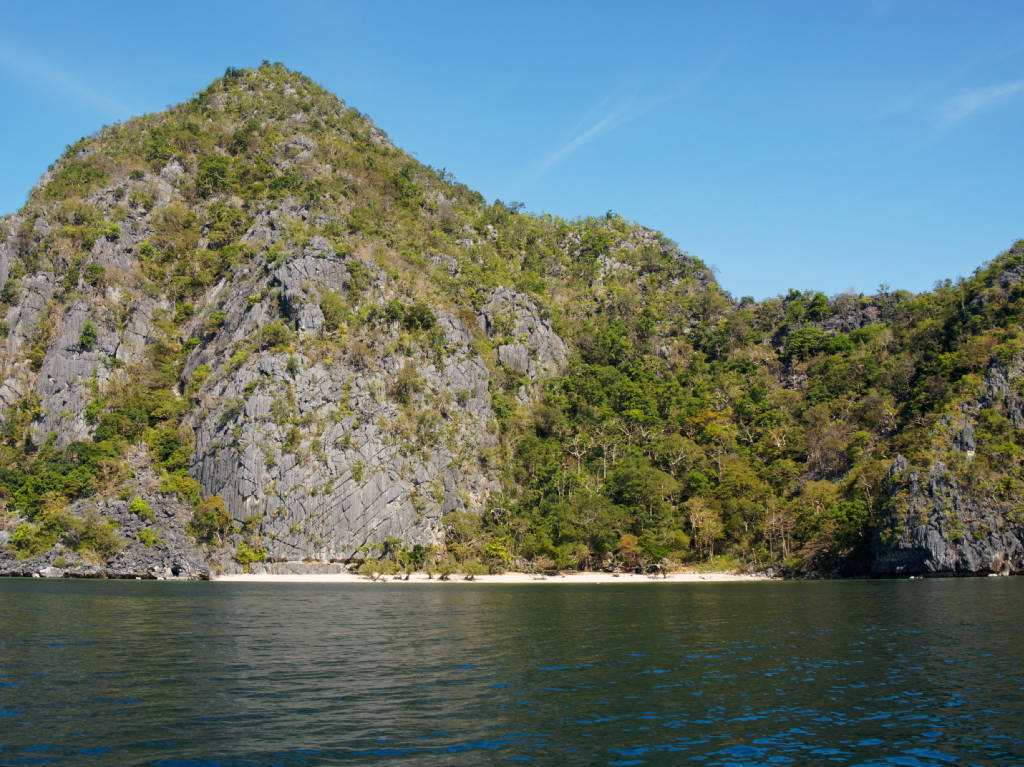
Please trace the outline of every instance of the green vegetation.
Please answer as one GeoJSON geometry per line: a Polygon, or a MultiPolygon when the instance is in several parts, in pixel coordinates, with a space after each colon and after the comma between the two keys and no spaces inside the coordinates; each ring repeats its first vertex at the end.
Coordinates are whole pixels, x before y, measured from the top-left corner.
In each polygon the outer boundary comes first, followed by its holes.
{"type": "Polygon", "coordinates": [[[218,496],[211,496],[196,507],[188,530],[199,539],[204,541],[220,543],[225,535],[233,530],[233,521],[226,509],[222,499],[218,496]]]}
{"type": "Polygon", "coordinates": [[[150,548],[162,545],[162,540],[157,530],[147,528],[139,532],[139,539],[146,548],[150,548]]]}
{"type": "Polygon", "coordinates": [[[19,524],[11,535],[8,546],[18,558],[41,555],[59,542],[89,560],[105,561],[110,559],[123,549],[124,541],[118,533],[115,523],[104,518],[94,509],[87,512],[84,517],[76,516],[68,510],[60,496],[56,494],[48,494],[40,508],[32,516],[32,520],[19,524]]]}
{"type": "MultiPolygon", "coordinates": [[[[188,415],[209,406],[202,396],[223,375],[251,375],[261,354],[284,354],[288,378],[264,376],[244,390],[273,392],[275,418],[297,460],[323,451],[295,414],[293,386],[308,361],[344,356],[358,367],[370,368],[385,336],[404,363],[380,393],[408,424],[410,450],[442,420],[435,412],[470,400],[466,391],[425,407],[436,418],[415,418],[428,395],[424,375],[445,350],[442,311],[461,320],[488,369],[499,443],[492,455],[477,457],[500,475],[503,491],[490,493],[483,515],[448,515],[445,566],[465,569],[643,567],[665,562],[726,566],[777,566],[794,573],[852,571],[865,562],[878,519],[904,502],[890,495],[886,476],[898,453],[920,468],[941,460],[960,485],[1013,511],[1024,507],[1024,433],[1015,424],[1021,393],[982,397],[987,375],[1021,367],[1024,242],[964,279],[920,295],[884,289],[874,296],[792,292],[760,303],[725,294],[702,263],[662,236],[612,213],[569,221],[484,197],[392,146],[370,121],[297,73],[267,62],[257,69],[232,69],[186,104],[109,128],[70,147],[21,213],[19,256],[0,292],[3,310],[18,304],[28,277],[47,271],[59,276],[54,296],[23,346],[29,369],[39,371],[67,309],[86,295],[92,302],[77,348],[95,352],[100,337],[125,337],[132,311],[149,298],[161,301],[143,363],[102,362],[108,375],[93,385],[84,414],[92,437],[65,445],[33,430],[43,417],[39,396],[30,393],[4,413],[0,434],[0,491],[21,521],[9,542],[20,557],[40,553],[59,542],[100,555],[116,549],[116,533],[59,511],[78,498],[115,495],[130,484],[129,452],[141,445],[163,493],[173,493],[194,508],[189,533],[211,545],[224,545],[236,530],[221,498],[206,498],[188,470],[194,442],[188,415]],[[569,347],[569,362],[557,375],[536,381],[501,365],[499,347],[524,343],[513,316],[496,316],[489,334],[481,331],[478,314],[499,285],[527,298],[569,347]],[[344,284],[317,287],[301,300],[283,294],[274,270],[304,251],[343,263],[344,284]],[[188,354],[240,325],[239,314],[262,319],[217,352],[186,377],[188,354]],[[98,266],[92,254],[112,243],[133,248],[138,262],[129,270],[98,266]],[[324,322],[320,335],[308,335],[294,317],[306,300],[318,306],[324,322]],[[967,413],[975,426],[973,455],[950,448],[967,413]],[[266,246],[244,234],[271,222],[281,238],[266,246]],[[130,245],[128,216],[144,219],[147,240],[130,245]],[[157,206],[156,173],[173,179],[171,199],[157,206]],[[224,298],[233,289],[248,297],[229,312],[224,298]],[[50,227],[33,225],[45,211],[50,227]]],[[[396,545],[365,560],[368,575],[407,565],[396,545]]],[[[243,567],[266,557],[266,548],[255,537],[235,549],[243,567]]],[[[359,483],[372,469],[356,459],[347,471],[359,483]]],[[[152,522],[148,503],[135,497],[130,510],[152,522]]],[[[1002,376],[1016,387],[1020,371],[1002,376]]]]}
{"type": "Polygon", "coordinates": [[[83,351],[90,351],[95,348],[97,341],[97,329],[94,323],[90,321],[86,321],[80,336],[78,344],[83,351]]]}
{"type": "Polygon", "coordinates": [[[246,569],[254,562],[260,562],[266,560],[267,556],[266,548],[259,546],[254,548],[244,541],[238,544],[235,556],[235,560],[246,569]]]}
{"type": "Polygon", "coordinates": [[[148,502],[144,499],[140,497],[135,497],[129,505],[129,511],[139,516],[144,520],[150,522],[155,521],[155,518],[151,510],[148,502]]]}

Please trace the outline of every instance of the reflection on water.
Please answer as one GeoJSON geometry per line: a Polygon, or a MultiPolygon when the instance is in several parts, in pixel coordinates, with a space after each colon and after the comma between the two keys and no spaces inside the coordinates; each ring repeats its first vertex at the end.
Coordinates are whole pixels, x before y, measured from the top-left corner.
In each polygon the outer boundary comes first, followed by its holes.
{"type": "Polygon", "coordinates": [[[335,763],[457,765],[532,761],[538,764],[620,765],[887,764],[900,765],[1024,763],[1024,618],[1021,613],[1024,579],[855,582],[598,585],[321,585],[0,580],[0,764],[298,765],[335,763]]]}

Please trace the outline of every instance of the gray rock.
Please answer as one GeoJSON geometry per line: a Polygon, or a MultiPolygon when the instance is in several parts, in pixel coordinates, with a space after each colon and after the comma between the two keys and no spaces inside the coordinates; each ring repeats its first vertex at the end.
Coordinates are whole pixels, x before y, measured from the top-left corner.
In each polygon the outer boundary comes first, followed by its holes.
{"type": "Polygon", "coordinates": [[[507,341],[498,347],[499,359],[513,372],[526,374],[532,379],[560,374],[568,361],[568,351],[564,342],[553,330],[548,320],[543,318],[535,303],[527,296],[503,287],[497,287],[481,308],[477,321],[479,328],[491,338],[507,341]]]}
{"type": "Polygon", "coordinates": [[[975,437],[975,424],[968,420],[954,436],[952,441],[952,445],[954,449],[964,453],[973,454],[976,448],[975,437]]]}
{"type": "Polygon", "coordinates": [[[184,170],[177,159],[172,159],[160,170],[160,178],[169,184],[174,185],[184,174],[184,170]]]}
{"type": "MultiPolygon", "coordinates": [[[[426,336],[400,352],[391,352],[400,332],[397,326],[351,338],[324,357],[323,316],[318,304],[324,290],[344,294],[349,260],[336,255],[327,240],[314,237],[300,255],[286,260],[270,274],[268,286],[278,291],[284,318],[304,340],[295,355],[256,349],[238,370],[227,371],[228,351],[224,337],[240,343],[276,318],[270,301],[249,306],[247,298],[257,287],[246,282],[234,287],[223,304],[226,320],[219,337],[196,349],[185,370],[193,370],[201,362],[214,368],[199,394],[202,408],[191,417],[197,440],[191,470],[206,495],[219,495],[236,521],[254,520],[257,534],[272,560],[341,561],[395,538],[407,545],[440,546],[444,535],[442,514],[455,509],[484,510],[490,491],[500,488],[492,468],[481,468],[480,454],[496,445],[487,366],[471,349],[472,334],[455,316],[434,309],[447,344],[440,354],[426,343],[426,336]],[[407,366],[416,371],[419,386],[400,403],[395,384],[407,366]]],[[[379,275],[367,300],[382,301],[387,287],[379,275]]]]}
{"type": "MultiPolygon", "coordinates": [[[[130,511],[128,501],[81,499],[68,507],[71,514],[82,518],[92,511],[117,524],[117,533],[123,540],[124,548],[109,560],[99,564],[83,559],[82,555],[59,543],[41,556],[20,560],[0,543],[0,575],[29,576],[36,574],[45,577],[159,578],[206,579],[211,573],[205,554],[185,532],[192,510],[173,496],[140,490],[140,495],[148,501],[154,519],[147,520],[130,511]],[[142,531],[157,538],[147,547],[142,531]]],[[[142,469],[139,475],[140,485],[155,485],[156,479],[148,470],[142,469]]]]}
{"type": "Polygon", "coordinates": [[[968,406],[968,412],[976,413],[982,409],[996,407],[1003,411],[1017,430],[1024,430],[1024,398],[1017,391],[1014,384],[1024,378],[1024,358],[1018,357],[1007,364],[995,358],[991,361],[983,383],[983,391],[973,407],[968,406]]]}
{"type": "Polygon", "coordinates": [[[884,516],[874,533],[872,573],[878,575],[1024,573],[1024,517],[994,500],[968,493],[941,462],[936,462],[925,472],[912,468],[906,458],[899,454],[890,468],[887,489],[890,500],[884,516]]]}
{"type": "Polygon", "coordinates": [[[114,356],[119,343],[117,335],[101,324],[93,323],[98,339],[92,349],[83,349],[79,343],[86,323],[91,321],[90,307],[81,301],[69,307],[63,318],[63,323],[39,370],[35,390],[41,400],[42,416],[31,425],[35,441],[40,444],[52,433],[56,435],[56,446],[63,447],[74,441],[86,439],[90,435],[91,427],[85,422],[84,413],[85,404],[92,397],[90,388],[93,382],[100,388],[105,382],[110,372],[102,360],[114,356]]]}
{"type": "Polygon", "coordinates": [[[531,378],[536,377],[537,363],[530,356],[528,347],[523,344],[505,344],[499,346],[497,350],[500,363],[513,373],[528,374],[531,378]]]}
{"type": "Polygon", "coordinates": [[[0,288],[6,282],[10,275],[11,264],[20,256],[20,245],[19,240],[15,234],[23,219],[14,215],[4,216],[0,230],[0,288]]]}
{"type": "Polygon", "coordinates": [[[254,222],[243,236],[243,241],[267,246],[277,243],[286,233],[286,228],[289,221],[308,221],[310,214],[309,208],[293,198],[284,198],[273,209],[263,209],[256,214],[254,222]]]}

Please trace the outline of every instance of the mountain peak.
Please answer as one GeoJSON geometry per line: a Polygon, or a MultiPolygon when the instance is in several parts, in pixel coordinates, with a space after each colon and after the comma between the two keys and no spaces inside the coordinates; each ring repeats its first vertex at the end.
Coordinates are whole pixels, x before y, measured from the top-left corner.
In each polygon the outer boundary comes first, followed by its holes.
{"type": "Polygon", "coordinates": [[[98,561],[115,574],[197,572],[197,561],[218,568],[413,564],[454,566],[637,567],[710,557],[726,546],[734,565],[769,562],[792,570],[998,568],[1024,537],[1014,510],[1024,506],[1024,451],[1024,413],[1019,252],[1009,254],[956,290],[835,299],[811,291],[761,303],[731,300],[705,265],[660,234],[612,213],[569,221],[485,198],[392,145],[370,120],[302,75],[277,64],[230,70],[185,104],[109,127],[69,147],[0,230],[0,491],[7,504],[0,572],[68,560],[84,574],[98,561]],[[961,529],[976,533],[955,540],[916,477],[942,476],[961,529]],[[906,525],[911,516],[936,529],[921,538],[906,525]],[[984,531],[1004,530],[997,546],[984,531]]]}
{"type": "MultiPolygon", "coordinates": [[[[344,560],[391,545],[443,547],[449,514],[481,515],[504,486],[500,430],[525,414],[570,360],[565,334],[582,330],[587,358],[625,361],[637,355],[601,329],[613,316],[618,333],[658,333],[655,326],[698,295],[714,294],[709,314],[728,306],[707,269],[664,237],[612,214],[574,221],[534,215],[484,197],[394,147],[370,120],[300,74],[275,64],[254,69],[231,69],[185,104],[108,127],[68,148],[41,181],[20,214],[8,218],[0,252],[0,282],[6,314],[1,397],[8,407],[5,460],[30,467],[5,485],[26,525],[25,541],[70,540],[89,504],[108,493],[137,495],[180,521],[161,534],[182,541],[179,503],[193,509],[187,528],[220,566],[232,566],[231,553],[262,551],[272,559],[344,560]],[[74,466],[82,480],[69,484],[54,473],[56,464],[74,466]]],[[[124,527],[125,508],[107,505],[141,562],[142,528],[124,527]]],[[[658,352],[677,355],[678,336],[658,352]]]]}

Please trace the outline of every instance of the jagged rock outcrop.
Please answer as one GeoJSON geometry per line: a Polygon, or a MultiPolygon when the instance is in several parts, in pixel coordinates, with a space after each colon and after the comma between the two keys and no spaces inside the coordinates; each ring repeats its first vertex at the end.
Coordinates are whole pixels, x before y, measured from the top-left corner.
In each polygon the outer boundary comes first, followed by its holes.
{"type": "Polygon", "coordinates": [[[84,557],[70,547],[59,544],[39,556],[20,558],[3,546],[11,539],[12,531],[0,530],[0,575],[31,577],[87,577],[165,579],[206,579],[211,575],[206,555],[187,534],[186,529],[192,510],[173,495],[154,492],[155,479],[143,470],[139,475],[150,488],[138,496],[146,501],[147,517],[131,511],[131,501],[118,499],[80,500],[69,506],[68,512],[79,520],[93,515],[115,526],[119,550],[104,561],[91,556],[84,557]]]}
{"type": "Polygon", "coordinates": [[[338,349],[335,357],[317,359],[267,350],[251,356],[238,369],[217,368],[199,394],[204,407],[194,420],[196,443],[192,470],[207,495],[220,495],[236,521],[256,517],[271,559],[347,560],[361,548],[395,538],[409,545],[440,545],[443,535],[441,515],[454,510],[482,511],[489,493],[499,488],[493,467],[481,465],[480,456],[497,443],[486,366],[468,347],[469,332],[457,319],[438,311],[439,326],[444,332],[445,350],[435,358],[418,348],[389,353],[384,350],[398,338],[397,329],[380,338],[372,351],[338,349]]]}
{"type": "Polygon", "coordinates": [[[549,320],[542,318],[537,306],[529,297],[504,287],[499,287],[493,291],[490,297],[481,309],[478,319],[478,325],[490,338],[498,342],[497,353],[502,364],[513,373],[525,375],[533,381],[539,376],[556,374],[562,370],[568,358],[568,352],[565,342],[552,330],[549,320]]]}
{"type": "Polygon", "coordinates": [[[526,382],[519,386],[516,393],[517,401],[522,404],[530,402],[535,394],[535,384],[538,380],[562,373],[568,361],[568,348],[562,339],[554,332],[548,319],[544,317],[534,301],[527,296],[500,286],[492,292],[477,316],[477,326],[494,343],[498,362],[510,375],[523,378],[526,382]]]}
{"type": "Polygon", "coordinates": [[[796,557],[801,572],[838,572],[837,559],[865,564],[874,522],[875,573],[1016,571],[1021,568],[1019,514],[1024,491],[1023,243],[966,282],[939,284],[934,294],[826,295],[797,291],[767,301],[735,300],[718,286],[710,269],[660,234],[612,213],[568,221],[485,198],[393,146],[368,119],[294,71],[266,62],[257,69],[231,69],[187,103],[110,127],[76,143],[44,174],[22,211],[0,220],[0,545],[8,572],[156,577],[214,570],[421,566],[502,567],[520,560],[584,568],[610,557],[624,565],[725,553],[751,562],[796,557]],[[157,520],[144,519],[130,507],[132,497],[148,500],[157,520]],[[912,460],[898,459],[885,483],[886,466],[900,449],[912,460]]]}
{"type": "MultiPolygon", "coordinates": [[[[304,249],[264,276],[237,274],[234,282],[213,292],[207,301],[223,318],[212,338],[196,348],[186,365],[186,376],[201,369],[207,376],[196,392],[200,408],[190,418],[196,438],[191,471],[207,495],[220,495],[235,521],[260,520],[256,529],[269,558],[276,560],[344,560],[393,539],[407,545],[438,546],[443,540],[442,515],[455,510],[482,511],[490,492],[499,489],[494,468],[480,459],[497,444],[487,365],[471,349],[472,334],[458,319],[436,307],[431,311],[438,335],[404,332],[396,319],[375,331],[325,334],[324,296],[350,297],[352,272],[357,266],[366,276],[364,303],[380,307],[393,290],[381,269],[352,257],[339,255],[326,239],[315,235],[304,249]],[[279,351],[281,338],[266,340],[272,331],[294,335],[297,352],[279,351]],[[254,338],[261,339],[253,352],[246,345],[254,338]]],[[[305,220],[309,210],[287,202],[272,212],[258,215],[245,239],[270,247],[290,221],[305,220]]]]}
{"type": "MultiPolygon", "coordinates": [[[[324,342],[325,318],[319,302],[325,294],[347,295],[352,262],[368,273],[366,303],[380,306],[394,293],[383,272],[371,264],[340,256],[323,236],[313,236],[299,253],[285,251],[272,271],[237,269],[233,280],[215,285],[182,324],[182,335],[201,339],[185,365],[185,377],[204,371],[194,394],[199,406],[190,419],[196,437],[191,470],[206,496],[219,495],[237,523],[260,519],[255,531],[271,559],[343,560],[393,538],[409,545],[438,546],[444,541],[443,514],[456,510],[482,511],[489,493],[499,488],[495,469],[485,458],[497,443],[487,364],[471,349],[473,334],[459,319],[437,307],[430,308],[440,338],[410,338],[398,328],[324,342]],[[276,351],[273,340],[237,357],[234,353],[275,323],[299,344],[299,353],[276,351]]],[[[148,346],[167,333],[156,326],[173,313],[175,303],[129,286],[65,280],[64,289],[76,289],[83,297],[60,307],[52,301],[62,284],[55,268],[14,279],[0,396],[8,407],[37,398],[29,429],[37,445],[52,435],[57,448],[91,438],[96,423],[85,407],[127,368],[144,361],[148,346]],[[41,349],[34,366],[23,354],[34,343],[41,349]]],[[[105,565],[83,562],[53,569],[66,552],[58,546],[43,556],[21,561],[10,554],[0,568],[9,573],[107,574],[114,577],[202,575],[207,571],[186,540],[187,513],[171,515],[172,523],[160,528],[164,546],[140,547],[124,503],[102,500],[90,507],[122,525],[130,545],[105,565]]],[[[480,318],[508,314],[534,378],[564,363],[566,348],[526,297],[499,293],[480,318]]],[[[142,213],[122,219],[116,236],[98,238],[89,252],[93,264],[122,273],[137,272],[141,246],[154,231],[142,213]]],[[[256,212],[241,241],[266,252],[280,243],[291,223],[309,221],[309,208],[287,197],[256,212]]],[[[120,180],[122,187],[149,181],[157,205],[170,201],[184,170],[174,159],[156,176],[120,180]]],[[[8,275],[29,246],[16,232],[21,220],[8,216],[0,246],[0,276],[8,275]]],[[[115,205],[114,194],[107,188],[91,195],[93,204],[115,205]]],[[[43,215],[34,221],[36,233],[49,229],[43,215]]],[[[301,151],[285,164],[302,158],[308,144],[291,142],[301,151]]]]}
{"type": "Polygon", "coordinates": [[[1017,386],[1024,377],[1024,359],[1016,357],[1009,361],[992,358],[975,397],[961,404],[957,413],[939,418],[934,434],[942,456],[923,467],[912,467],[904,456],[898,455],[888,472],[886,513],[874,534],[872,572],[885,575],[925,573],[971,574],[1024,572],[1024,514],[1007,493],[998,486],[977,486],[978,478],[969,474],[975,486],[966,486],[957,476],[975,460],[979,439],[992,440],[991,426],[978,422],[982,417],[1005,419],[1009,431],[1024,431],[1024,401],[1017,386]]]}
{"type": "Polygon", "coordinates": [[[995,408],[1005,415],[1017,431],[1024,431],[1024,400],[1018,386],[1024,378],[1024,357],[1016,357],[1008,362],[997,359],[992,359],[983,381],[983,390],[977,400],[964,406],[963,411],[975,417],[984,409],[995,408]]]}
{"type": "Polygon", "coordinates": [[[897,456],[889,472],[887,490],[891,500],[886,515],[874,533],[872,573],[876,575],[1024,573],[1024,513],[965,490],[943,463],[937,462],[923,471],[911,468],[906,458],[897,456]]]}
{"type": "Polygon", "coordinates": [[[879,308],[873,304],[862,305],[858,296],[843,294],[832,300],[831,308],[834,313],[816,324],[826,331],[841,332],[849,332],[858,328],[864,327],[878,321],[881,315],[879,308]]]}

